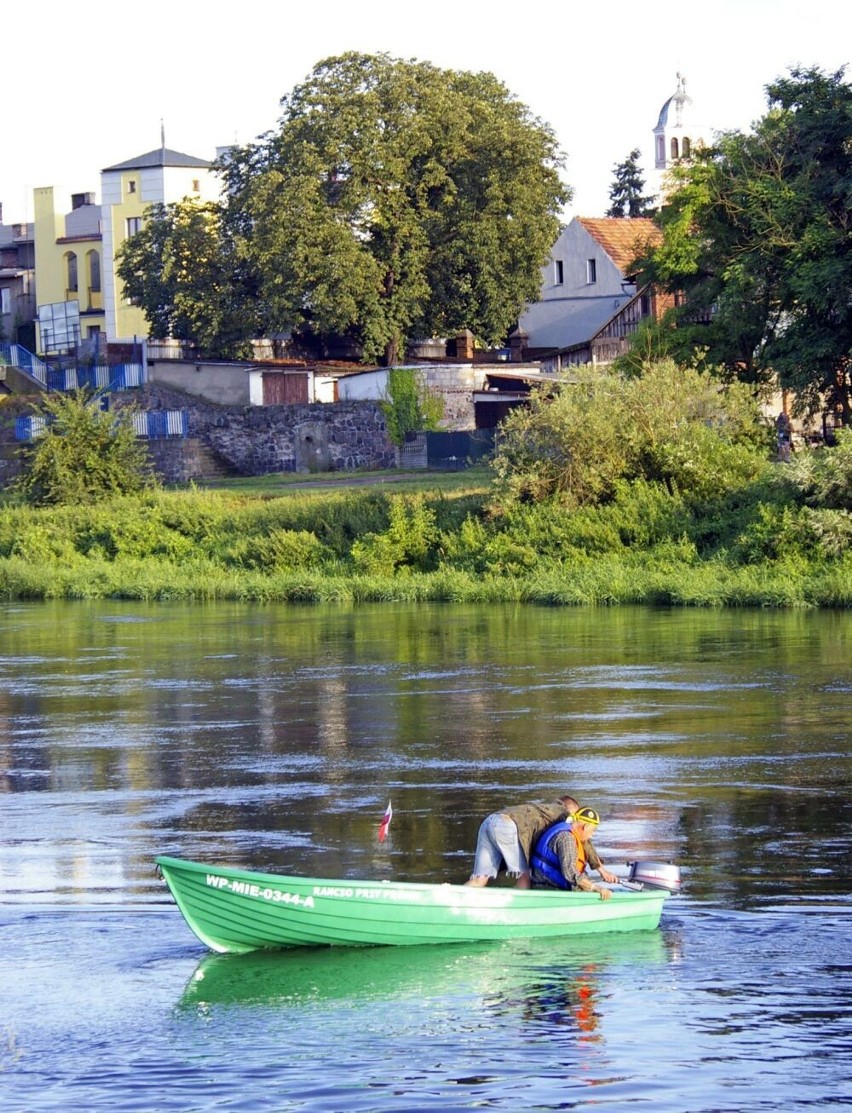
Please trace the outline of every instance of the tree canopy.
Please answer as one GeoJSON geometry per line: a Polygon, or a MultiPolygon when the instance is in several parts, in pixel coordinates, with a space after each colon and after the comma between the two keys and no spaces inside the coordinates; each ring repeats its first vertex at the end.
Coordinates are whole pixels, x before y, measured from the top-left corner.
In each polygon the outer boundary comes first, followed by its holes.
{"type": "Polygon", "coordinates": [[[715,148],[697,152],[694,161],[673,171],[673,190],[660,215],[664,243],[643,262],[643,277],[683,297],[674,314],[678,328],[665,339],[670,351],[683,355],[686,349],[705,348],[708,362],[722,364],[730,375],[756,381],[775,375],[780,386],[794,389],[801,408],[817,412],[826,401],[850,424],[850,356],[852,352],[852,88],[845,82],[843,69],[829,75],[817,69],[796,69],[767,87],[768,111],[750,133],[730,132],[720,137],[715,148]]]}
{"type": "Polygon", "coordinates": [[[408,339],[450,335],[469,328],[482,342],[500,344],[528,302],[539,296],[540,270],[559,231],[559,215],[571,192],[560,180],[561,155],[552,132],[492,74],[442,70],[424,62],[352,53],[322,61],[283,101],[279,127],[248,146],[231,148],[220,164],[227,185],[220,206],[170,207],[155,214],[148,231],[127,244],[119,272],[157,330],[211,336],[217,342],[261,328],[347,335],[359,344],[365,358],[394,363],[408,339]],[[199,266],[187,268],[198,248],[199,266]]]}
{"type": "Polygon", "coordinates": [[[248,340],[257,336],[263,319],[253,270],[239,241],[229,233],[220,205],[187,199],[182,202],[151,207],[141,230],[123,243],[118,253],[117,273],[124,285],[124,294],[142,307],[149,324],[153,339],[173,338],[195,344],[200,355],[234,357],[245,354],[248,340]]]}
{"type": "Polygon", "coordinates": [[[635,148],[629,154],[626,159],[613,168],[614,179],[609,192],[610,206],[606,213],[607,217],[632,218],[652,215],[653,210],[653,198],[649,195],[644,195],[645,181],[638,163],[640,152],[639,148],[635,148]]]}

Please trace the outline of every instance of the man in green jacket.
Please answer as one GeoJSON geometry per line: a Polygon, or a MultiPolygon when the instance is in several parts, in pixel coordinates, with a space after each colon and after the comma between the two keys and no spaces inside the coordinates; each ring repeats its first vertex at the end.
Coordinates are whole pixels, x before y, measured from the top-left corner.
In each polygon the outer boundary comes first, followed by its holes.
{"type": "MultiPolygon", "coordinates": [[[[509,875],[517,878],[516,887],[531,888],[529,860],[532,848],[540,834],[550,826],[571,817],[580,807],[578,801],[567,794],[553,801],[527,804],[489,815],[480,826],[472,875],[466,884],[475,887],[484,887],[504,868],[509,875]]],[[[587,842],[586,847],[590,868],[596,869],[604,880],[614,882],[617,878],[605,870],[594,848],[587,842]]]]}

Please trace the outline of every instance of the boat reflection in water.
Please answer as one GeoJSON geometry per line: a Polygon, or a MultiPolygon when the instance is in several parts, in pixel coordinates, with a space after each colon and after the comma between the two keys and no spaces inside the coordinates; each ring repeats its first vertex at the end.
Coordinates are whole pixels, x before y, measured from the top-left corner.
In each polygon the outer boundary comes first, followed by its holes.
{"type": "Polygon", "coordinates": [[[331,1002],[356,1003],[373,1000],[422,1003],[439,997],[476,997],[486,1007],[520,1006],[543,1018],[557,1011],[575,1016],[578,1027],[593,1025],[597,983],[611,968],[641,970],[665,965],[670,959],[670,949],[659,930],[644,932],[538,940],[515,940],[498,943],[368,949],[330,948],[259,952],[240,955],[208,955],[198,965],[183,992],[178,1008],[208,1013],[212,1010],[251,1007],[284,1008],[331,1002]]]}

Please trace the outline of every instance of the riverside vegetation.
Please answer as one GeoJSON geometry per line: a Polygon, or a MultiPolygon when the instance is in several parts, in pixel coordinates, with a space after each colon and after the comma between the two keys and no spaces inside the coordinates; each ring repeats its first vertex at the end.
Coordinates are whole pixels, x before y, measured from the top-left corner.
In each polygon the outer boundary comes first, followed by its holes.
{"type": "MultiPolygon", "coordinates": [[[[676,605],[850,606],[852,596],[852,433],[840,431],[836,448],[803,450],[785,465],[774,464],[770,431],[742,384],[721,390],[716,378],[662,363],[636,378],[596,373],[542,391],[505,421],[490,470],[450,476],[424,476],[401,490],[379,480],[362,486],[310,491],[279,482],[275,494],[235,489],[165,491],[153,485],[96,498],[77,484],[63,500],[58,435],[34,448],[28,478],[0,505],[0,596],[10,599],[239,600],[345,604],[388,601],[521,602],[553,605],[647,603],[676,605]],[[53,480],[42,458],[53,460],[53,480]]],[[[108,491],[121,490],[110,470],[108,491]]]]}

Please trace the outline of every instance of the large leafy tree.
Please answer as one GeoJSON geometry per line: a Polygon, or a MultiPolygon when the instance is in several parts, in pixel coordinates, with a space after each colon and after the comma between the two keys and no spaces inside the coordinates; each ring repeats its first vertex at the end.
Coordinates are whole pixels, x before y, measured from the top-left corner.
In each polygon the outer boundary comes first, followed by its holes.
{"type": "Polygon", "coordinates": [[[279,128],[252,146],[231,151],[223,167],[227,181],[227,223],[241,239],[259,280],[261,297],[278,327],[353,335],[367,358],[395,362],[406,339],[470,329],[483,341],[499,344],[528,301],[538,297],[541,267],[557,234],[560,209],[571,193],[559,180],[560,154],[551,129],[539,120],[491,74],[446,71],[422,62],[351,53],[324,61],[284,99],[279,128]]]}
{"type": "Polygon", "coordinates": [[[850,362],[852,343],[852,91],[841,70],[828,75],[817,69],[796,69],[767,88],[769,110],[749,134],[734,132],[722,136],[714,150],[699,152],[695,161],[674,171],[674,189],[660,216],[665,241],[643,264],[644,276],[683,298],[675,312],[677,340],[668,335],[669,350],[702,347],[710,363],[722,363],[732,375],[756,381],[775,375],[779,384],[794,390],[802,408],[816,412],[826,402],[841,413],[844,424],[850,424],[850,362]]]}
{"type": "Polygon", "coordinates": [[[645,182],[639,165],[640,149],[635,147],[624,161],[613,168],[613,181],[609,191],[610,207],[606,212],[607,217],[630,218],[649,216],[653,211],[653,197],[644,194],[645,182]]]}
{"type": "Polygon", "coordinates": [[[226,357],[246,354],[248,341],[259,334],[263,318],[257,295],[257,282],[240,240],[231,235],[219,205],[190,200],[151,207],[143,228],[119,248],[117,273],[124,285],[124,294],[139,303],[150,325],[151,336],[158,339],[173,338],[194,343],[202,355],[226,357]]]}

